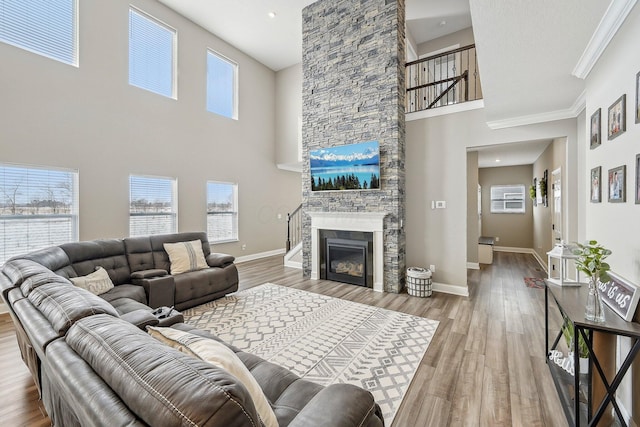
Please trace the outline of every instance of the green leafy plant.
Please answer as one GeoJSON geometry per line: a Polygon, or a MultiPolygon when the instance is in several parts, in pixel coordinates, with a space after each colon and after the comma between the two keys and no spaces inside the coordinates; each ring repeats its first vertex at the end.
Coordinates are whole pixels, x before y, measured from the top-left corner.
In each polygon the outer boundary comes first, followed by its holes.
{"type": "MultiPolygon", "coordinates": [[[[562,326],[562,332],[570,352],[574,350],[573,342],[574,336],[574,330],[573,325],[566,317],[562,326]]],[[[587,344],[581,334],[578,334],[578,350],[580,358],[585,358],[589,355],[587,344]]]]}
{"type": "Polygon", "coordinates": [[[577,256],[575,263],[577,268],[595,281],[598,279],[602,282],[609,282],[609,278],[608,271],[610,271],[610,267],[608,263],[604,262],[605,258],[612,254],[612,251],[604,247],[595,240],[591,240],[583,244],[577,243],[575,249],[572,250],[573,254],[577,256]]]}
{"type": "Polygon", "coordinates": [[[534,200],[536,199],[536,189],[534,185],[531,185],[529,188],[529,194],[531,199],[534,200]]]}
{"type": "Polygon", "coordinates": [[[541,193],[541,196],[544,198],[547,194],[547,182],[545,178],[541,178],[538,183],[539,188],[541,193]]]}

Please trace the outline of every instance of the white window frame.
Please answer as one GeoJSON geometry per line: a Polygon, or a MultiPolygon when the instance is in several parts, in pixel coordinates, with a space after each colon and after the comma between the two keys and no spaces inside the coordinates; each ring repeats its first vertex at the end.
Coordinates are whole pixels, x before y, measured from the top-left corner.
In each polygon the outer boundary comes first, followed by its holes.
{"type": "MultiPolygon", "coordinates": [[[[71,40],[72,46],[72,59],[69,61],[55,56],[51,53],[52,47],[46,48],[42,45],[41,48],[26,45],[18,41],[7,39],[2,36],[2,31],[0,31],[0,40],[5,43],[36,54],[76,67],[79,66],[79,40],[78,36],[79,22],[78,13],[79,4],[78,0],[68,0],[72,5],[73,9],[72,26],[71,30],[72,34],[71,40]]],[[[18,37],[26,35],[31,37],[21,37],[25,39],[29,38],[29,41],[33,42],[35,38],[49,39],[46,34],[38,34],[33,27],[24,26],[22,22],[11,22],[12,26],[18,31],[12,31],[13,35],[18,37]]],[[[21,4],[26,7],[31,6],[28,1],[22,1],[21,4]]],[[[0,30],[4,27],[4,20],[0,18],[0,30]]],[[[0,0],[0,9],[3,5],[5,0],[0,0]]],[[[48,19],[56,16],[47,14],[48,19]]],[[[57,5],[50,5],[54,8],[57,5]]]]}
{"type": "Polygon", "coordinates": [[[171,26],[149,14],[135,7],[130,6],[129,11],[129,22],[128,26],[129,36],[128,40],[129,44],[128,62],[129,66],[128,72],[130,85],[171,99],[177,99],[177,55],[178,37],[177,30],[171,26]],[[132,82],[131,67],[131,13],[136,14],[145,19],[146,19],[171,33],[172,33],[171,70],[171,94],[169,95],[145,86],[132,82]]]}
{"type": "Polygon", "coordinates": [[[238,120],[239,88],[239,68],[238,63],[210,48],[207,51],[207,61],[206,78],[207,82],[206,89],[206,107],[207,111],[217,115],[235,120],[238,120]],[[233,84],[232,114],[230,117],[211,110],[208,106],[208,100],[211,95],[210,92],[208,74],[209,76],[208,61],[209,55],[212,55],[229,64],[233,67],[233,79],[232,86],[233,84]]]}
{"type": "Polygon", "coordinates": [[[490,194],[491,198],[490,203],[490,213],[500,214],[511,213],[522,214],[526,212],[526,204],[525,185],[521,184],[513,184],[511,185],[491,185],[491,189],[490,194]]]}
{"type": "MultiPolygon", "coordinates": [[[[129,178],[129,237],[159,234],[165,234],[176,233],[178,229],[178,205],[177,182],[177,178],[146,175],[131,174],[129,178]],[[168,206],[170,210],[167,212],[159,209],[148,211],[140,211],[140,207],[133,209],[133,179],[156,181],[167,181],[166,184],[170,184],[171,188],[171,199],[168,206]],[[170,225],[169,229],[163,229],[160,227],[154,231],[149,231],[149,225],[153,223],[147,223],[144,232],[136,232],[136,228],[134,224],[133,218],[138,217],[155,217],[170,217],[170,225]]],[[[167,203],[167,202],[156,200],[148,200],[148,204],[159,203],[167,203]]],[[[147,195],[148,199],[152,199],[153,195],[147,195]]]]}
{"type": "Polygon", "coordinates": [[[0,266],[10,257],[65,243],[78,241],[79,229],[78,170],[53,167],[0,163],[0,266]],[[56,203],[60,195],[56,188],[71,192],[60,205],[56,203]],[[68,176],[50,177],[44,178],[41,174],[68,174],[68,176]],[[16,177],[24,173],[19,182],[12,180],[10,184],[7,182],[12,176],[16,177]],[[69,184],[72,188],[64,188],[65,184],[69,184]],[[66,212],[59,212],[60,206],[66,212]],[[44,203],[33,203],[40,200],[44,203]]]}
{"type": "Polygon", "coordinates": [[[209,180],[207,183],[206,191],[207,197],[207,209],[206,213],[207,221],[207,231],[209,242],[213,244],[216,243],[218,244],[239,241],[239,237],[238,190],[238,184],[234,183],[209,180]],[[217,211],[213,209],[211,205],[213,201],[210,198],[210,185],[226,185],[232,187],[232,208],[227,211],[217,211]],[[216,234],[210,222],[217,215],[230,215],[231,225],[231,234],[219,237],[214,234],[216,234]]]}

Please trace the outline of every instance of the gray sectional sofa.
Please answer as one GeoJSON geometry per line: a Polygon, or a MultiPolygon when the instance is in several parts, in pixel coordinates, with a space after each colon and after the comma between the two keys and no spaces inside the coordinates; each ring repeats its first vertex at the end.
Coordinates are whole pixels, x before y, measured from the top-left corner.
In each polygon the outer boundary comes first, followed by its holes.
{"type": "MultiPolygon", "coordinates": [[[[231,256],[211,253],[204,233],[180,233],[170,235],[71,243],[16,257],[6,262],[0,275],[0,289],[14,322],[22,357],[32,373],[47,411],[54,426],[167,426],[192,425],[230,427],[263,425],[253,400],[244,384],[231,374],[192,355],[181,352],[147,334],[146,326],[161,325],[219,342],[215,336],[182,323],[182,316],[173,317],[165,324],[151,313],[156,306],[174,306],[179,309],[194,306],[238,290],[238,273],[231,256]],[[169,259],[162,244],[201,240],[208,267],[171,276],[169,259]],[[99,296],[72,284],[69,279],[91,273],[99,266],[105,269],[115,286],[99,296]]],[[[384,425],[380,410],[370,393],[358,387],[342,384],[325,387],[301,379],[285,369],[224,343],[225,347],[232,350],[260,386],[280,426],[380,427],[384,425]]]]}

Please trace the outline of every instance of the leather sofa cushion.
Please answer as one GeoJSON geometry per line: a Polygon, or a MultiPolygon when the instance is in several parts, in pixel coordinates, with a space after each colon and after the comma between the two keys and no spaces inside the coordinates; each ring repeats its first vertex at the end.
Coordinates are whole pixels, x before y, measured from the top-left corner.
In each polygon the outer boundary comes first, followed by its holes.
{"type": "Polygon", "coordinates": [[[115,308],[119,315],[121,315],[132,312],[138,310],[145,310],[151,312],[150,308],[144,304],[129,298],[120,298],[109,301],[109,304],[115,308]]]}
{"type": "Polygon", "coordinates": [[[149,425],[176,426],[189,425],[239,427],[257,427],[261,425],[254,405],[247,391],[233,376],[221,369],[191,356],[186,355],[159,342],[134,326],[122,320],[104,315],[97,315],[83,319],[72,326],[67,335],[66,341],[120,397],[137,416],[149,425]]]}
{"type": "Polygon", "coordinates": [[[170,271],[170,263],[169,258],[164,248],[164,243],[174,243],[197,240],[202,242],[203,253],[206,258],[211,252],[206,232],[187,232],[173,234],[146,236],[125,238],[124,243],[129,264],[132,272],[143,270],[160,269],[170,271]]]}
{"type": "Polygon", "coordinates": [[[231,265],[229,270],[218,268],[211,268],[184,273],[174,276],[175,286],[175,303],[179,304],[186,301],[195,300],[199,298],[228,288],[236,284],[237,276],[235,273],[236,265],[231,265]]]}
{"type": "Polygon", "coordinates": [[[74,286],[67,282],[67,286],[62,286],[58,283],[50,283],[35,287],[27,297],[31,302],[48,320],[56,333],[63,336],[71,326],[77,321],[85,317],[97,314],[106,314],[117,317],[118,314],[114,307],[101,298],[83,289],[74,286]]]}
{"type": "Polygon", "coordinates": [[[43,272],[37,273],[31,276],[24,280],[20,286],[20,288],[24,296],[28,297],[33,290],[43,285],[55,283],[65,288],[73,285],[66,279],[50,271],[45,269],[43,272]]]}
{"type": "Polygon", "coordinates": [[[8,261],[3,265],[2,272],[4,273],[14,286],[21,286],[25,280],[34,275],[48,272],[52,272],[48,268],[32,260],[21,258],[17,259],[12,259],[8,261]]]}
{"type": "Polygon", "coordinates": [[[121,284],[98,296],[109,302],[113,302],[115,300],[123,298],[127,298],[143,304],[147,304],[147,299],[145,291],[142,286],[127,284],[121,284]]]}
{"type": "Polygon", "coordinates": [[[247,389],[250,394],[262,421],[266,427],[278,427],[278,422],[274,413],[259,384],[233,350],[222,343],[183,331],[166,327],[148,327],[148,333],[160,341],[186,354],[190,354],[227,371],[237,378],[247,389]]]}
{"type": "Polygon", "coordinates": [[[129,267],[125,252],[125,247],[123,241],[118,239],[107,239],[63,244],[59,247],[66,253],[77,276],[85,276],[95,271],[96,267],[101,266],[107,271],[111,279],[115,285],[126,283],[130,283],[130,277],[131,271],[129,267]]]}

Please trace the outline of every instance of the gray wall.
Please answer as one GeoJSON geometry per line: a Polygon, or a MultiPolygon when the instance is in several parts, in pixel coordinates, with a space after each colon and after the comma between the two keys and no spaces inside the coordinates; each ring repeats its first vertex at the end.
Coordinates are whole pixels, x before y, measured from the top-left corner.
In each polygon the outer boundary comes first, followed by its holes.
{"type": "MultiPolygon", "coordinates": [[[[640,285],[640,229],[637,225],[640,211],[640,205],[636,203],[636,156],[640,151],[640,124],[635,123],[637,94],[636,75],[640,70],[640,52],[637,41],[640,37],[640,8],[636,5],[586,79],[586,119],[583,123],[584,136],[580,145],[585,167],[579,178],[584,184],[589,183],[590,169],[601,165],[604,184],[609,169],[626,164],[626,203],[608,203],[608,187],[603,186],[602,203],[589,203],[589,186],[582,187],[583,202],[581,206],[586,214],[585,234],[582,239],[596,239],[614,252],[608,259],[611,269],[635,284],[640,285]],[[611,141],[607,141],[607,110],[622,94],[626,94],[626,132],[611,141]],[[593,150],[589,150],[589,129],[590,117],[599,107],[602,112],[602,145],[593,150]]],[[[617,393],[627,411],[632,412],[636,425],[640,424],[640,362],[636,359],[632,372],[626,376],[617,393]]],[[[628,351],[631,345],[629,339],[619,339],[619,347],[628,351]]],[[[638,309],[634,321],[640,320],[638,309]]]]}
{"type": "Polygon", "coordinates": [[[482,226],[481,235],[499,238],[497,246],[520,248],[533,248],[533,225],[532,202],[528,195],[529,186],[532,180],[532,165],[484,168],[479,169],[479,182],[482,187],[482,226]],[[516,185],[518,184],[524,185],[526,194],[525,213],[521,214],[503,214],[491,213],[491,185],[516,185]]]}
{"type": "MultiPolygon", "coordinates": [[[[505,143],[544,139],[567,136],[567,150],[576,158],[576,119],[569,119],[504,129],[492,130],[487,127],[484,109],[469,111],[415,120],[407,117],[406,170],[407,216],[407,265],[436,265],[435,282],[466,288],[467,276],[466,266],[467,258],[467,180],[466,176],[467,148],[505,143]],[[431,200],[444,200],[448,203],[446,209],[431,209],[431,200]]],[[[569,196],[563,201],[567,204],[565,211],[572,218],[578,218],[578,203],[570,197],[576,197],[577,168],[569,160],[566,172],[569,196]]],[[[568,239],[577,239],[574,231],[570,228],[568,239]]],[[[575,230],[579,229],[576,221],[575,230]]]]}
{"type": "Polygon", "coordinates": [[[291,165],[301,162],[302,156],[302,143],[301,139],[302,117],[302,68],[301,63],[276,72],[276,124],[275,128],[276,144],[276,159],[278,164],[287,165],[291,165]]]}
{"type": "MultiPolygon", "coordinates": [[[[303,211],[354,211],[389,212],[384,221],[384,287],[386,291],[399,292],[404,285],[405,257],[405,235],[401,225],[405,217],[405,123],[404,105],[405,82],[404,0],[370,0],[365,2],[357,0],[321,0],[303,9],[303,211]],[[380,141],[381,190],[330,192],[310,192],[309,150],[372,140],[380,141]]],[[[311,274],[311,219],[305,213],[303,223],[303,267],[305,276],[311,274]]]]}
{"type": "Polygon", "coordinates": [[[80,180],[80,240],[128,235],[129,174],[142,174],[176,177],[178,181],[179,230],[206,230],[206,180],[219,180],[239,183],[239,243],[218,245],[213,249],[239,255],[246,255],[283,248],[286,236],[286,213],[300,202],[300,183],[298,175],[278,170],[275,165],[275,76],[274,72],[157,2],[149,0],[136,0],[132,3],[178,30],[178,100],[169,99],[128,85],[128,2],[118,1],[82,0],[80,10],[80,67],[76,68],[0,43],[0,75],[2,99],[0,161],[31,165],[45,165],[78,169],[80,180]],[[239,63],[239,121],[226,119],[207,112],[205,106],[206,48],[211,48],[239,63]],[[239,250],[246,243],[246,251],[239,250]]]}
{"type": "Polygon", "coordinates": [[[482,233],[479,227],[478,200],[479,171],[478,166],[478,151],[467,152],[467,263],[478,263],[478,239],[482,233]]]}

